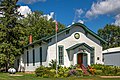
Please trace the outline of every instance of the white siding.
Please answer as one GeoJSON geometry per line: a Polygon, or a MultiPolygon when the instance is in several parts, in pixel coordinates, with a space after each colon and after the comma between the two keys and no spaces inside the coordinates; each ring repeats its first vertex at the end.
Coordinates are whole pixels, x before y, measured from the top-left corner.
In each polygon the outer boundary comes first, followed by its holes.
{"type": "MultiPolygon", "coordinates": [[[[64,65],[62,65],[68,67],[72,64],[76,64],[77,63],[76,59],[77,61],[77,54],[74,54],[73,61],[70,61],[66,49],[78,43],[85,43],[91,47],[94,47],[95,49],[94,55],[95,59],[95,61],[93,62],[98,63],[102,63],[102,47],[98,44],[100,44],[100,41],[91,35],[88,34],[89,37],[86,36],[85,33],[84,29],[82,27],[76,26],[77,27],[72,27],[70,30],[69,34],[66,34],[65,32],[58,35],[58,40],[57,45],[60,46],[60,45],[64,46],[64,65]],[[80,34],[80,38],[79,39],[75,39],[74,36],[74,35],[76,32],[80,34]],[[97,60],[97,57],[101,58],[99,59],[101,60],[97,60]],[[94,40],[96,41],[93,41],[94,40]]],[[[41,45],[42,47],[42,62],[43,60],[42,64],[45,66],[49,66],[49,64],[52,59],[55,60],[56,58],[56,51],[55,36],[53,37],[51,42],[47,44],[47,42],[45,45],[45,43],[41,45]]],[[[33,71],[38,67],[40,66],[40,53],[39,51],[40,45],[35,44],[34,46],[35,52],[35,66],[33,66],[33,62],[32,51],[33,50],[32,47],[28,47],[29,55],[29,65],[28,67],[26,62],[27,60],[26,54],[27,52],[26,48],[24,51],[23,58],[24,59],[23,62],[25,66],[25,71],[33,71]]],[[[90,61],[88,61],[88,64],[90,64],[90,61]]],[[[89,55],[88,55],[89,57],[91,56],[89,55]]],[[[90,60],[90,58],[87,59],[90,60]]]]}
{"type": "Polygon", "coordinates": [[[42,45],[42,65],[47,66],[48,66],[47,59],[47,50],[46,52],[47,48],[47,45],[46,44],[42,44],[41,46],[36,44],[35,46],[34,44],[34,48],[30,47],[28,47],[28,50],[27,49],[24,50],[24,52],[23,56],[24,54],[23,59],[24,59],[23,62],[25,66],[23,67],[25,67],[25,71],[33,71],[38,67],[40,66],[40,48],[42,45]],[[35,66],[33,66],[33,53],[32,55],[33,51],[32,53],[33,48],[35,51],[35,66]],[[29,51],[29,66],[27,66],[27,50],[28,52],[29,51]]]}
{"type": "MultiPolygon", "coordinates": [[[[60,34],[58,37],[58,41],[57,45],[59,46],[60,45],[64,46],[64,66],[68,66],[67,67],[71,65],[72,62],[69,61],[68,54],[66,50],[68,48],[78,43],[85,43],[89,45],[90,46],[95,48],[95,54],[94,52],[95,56],[94,54],[95,60],[94,62],[96,63],[100,63],[101,65],[102,61],[102,47],[97,43],[100,43],[100,41],[95,38],[96,39],[96,42],[92,41],[91,39],[87,37],[86,38],[85,32],[81,27],[77,27],[77,25],[75,29],[74,26],[70,31],[70,33],[66,35],[65,34],[65,33],[60,34]],[[76,39],[75,40],[74,35],[76,32],[80,34],[80,39],[76,39]],[[99,57],[99,60],[97,60],[97,57],[99,57]]],[[[51,61],[51,59],[55,59],[56,58],[56,54],[55,56],[56,52],[55,48],[56,50],[56,45],[54,44],[55,42],[55,36],[53,39],[53,43],[50,43],[53,45],[49,45],[48,49],[49,61],[51,61]]],[[[92,37],[90,38],[94,38],[91,34],[92,37]]]]}

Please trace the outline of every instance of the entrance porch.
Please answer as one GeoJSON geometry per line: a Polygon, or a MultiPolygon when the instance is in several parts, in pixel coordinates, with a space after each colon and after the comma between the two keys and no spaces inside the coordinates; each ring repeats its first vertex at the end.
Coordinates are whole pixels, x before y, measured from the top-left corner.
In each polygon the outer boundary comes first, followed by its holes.
{"type": "Polygon", "coordinates": [[[77,64],[81,66],[84,65],[86,68],[89,64],[90,65],[94,63],[94,48],[91,47],[85,43],[81,43],[74,45],[71,47],[67,49],[66,48],[70,62],[70,65],[76,65],[77,64]]]}

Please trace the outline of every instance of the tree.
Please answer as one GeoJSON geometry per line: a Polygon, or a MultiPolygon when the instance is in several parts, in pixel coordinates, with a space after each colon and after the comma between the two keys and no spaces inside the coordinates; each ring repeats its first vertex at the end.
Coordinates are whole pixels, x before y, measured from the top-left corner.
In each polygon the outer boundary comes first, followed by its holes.
{"type": "MultiPolygon", "coordinates": [[[[53,19],[47,20],[47,17],[44,17],[42,14],[44,13],[37,11],[33,12],[33,13],[28,15],[27,17],[20,20],[20,21],[26,28],[28,33],[26,34],[29,34],[25,37],[28,38],[28,37],[31,33],[33,37],[33,40],[37,40],[42,38],[46,36],[48,36],[55,33],[55,21],[54,23],[53,19]]],[[[65,26],[64,25],[58,22],[59,31],[60,30],[65,28],[65,26]]],[[[26,39],[26,43],[28,40],[29,39],[26,39]]]]}
{"type": "Polygon", "coordinates": [[[7,71],[9,67],[13,66],[14,61],[15,57],[16,56],[20,54],[21,54],[22,50],[23,43],[22,43],[24,39],[25,32],[23,31],[24,27],[19,23],[18,24],[17,20],[20,16],[18,11],[17,13],[17,9],[19,8],[19,5],[16,5],[17,1],[18,0],[2,0],[0,3],[0,13],[1,11],[3,16],[1,17],[0,18],[0,23],[1,21],[0,28],[0,56],[1,60],[0,62],[3,62],[0,66],[3,65],[5,65],[6,69],[6,71],[7,71]],[[1,58],[2,56],[3,58],[3,59],[1,58]]]}
{"type": "Polygon", "coordinates": [[[108,42],[108,44],[103,44],[104,49],[116,47],[120,46],[120,27],[118,26],[113,25],[109,25],[107,24],[103,29],[99,29],[98,31],[98,35],[102,38],[108,42]]]}

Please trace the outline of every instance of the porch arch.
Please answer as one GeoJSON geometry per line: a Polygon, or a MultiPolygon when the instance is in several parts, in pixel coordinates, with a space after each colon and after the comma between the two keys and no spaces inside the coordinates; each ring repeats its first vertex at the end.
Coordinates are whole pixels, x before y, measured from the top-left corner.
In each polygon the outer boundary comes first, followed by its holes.
{"type": "Polygon", "coordinates": [[[94,49],[95,48],[91,47],[85,43],[78,43],[80,44],[76,44],[72,46],[67,49],[66,48],[68,55],[68,57],[70,61],[71,65],[79,64],[78,63],[78,55],[83,54],[82,57],[83,55],[83,63],[85,63],[85,59],[88,66],[89,65],[93,63],[94,63],[94,49]]]}

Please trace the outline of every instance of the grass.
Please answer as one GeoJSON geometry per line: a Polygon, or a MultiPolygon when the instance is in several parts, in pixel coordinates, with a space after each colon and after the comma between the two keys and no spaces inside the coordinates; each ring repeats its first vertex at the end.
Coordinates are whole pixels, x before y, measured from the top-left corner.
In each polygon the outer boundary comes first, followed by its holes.
{"type": "Polygon", "coordinates": [[[17,73],[19,75],[24,75],[22,76],[10,76],[10,74],[8,73],[0,73],[0,80],[120,80],[120,78],[102,78],[99,76],[87,76],[79,77],[75,77],[61,78],[45,78],[37,77],[33,74],[17,73]]]}

